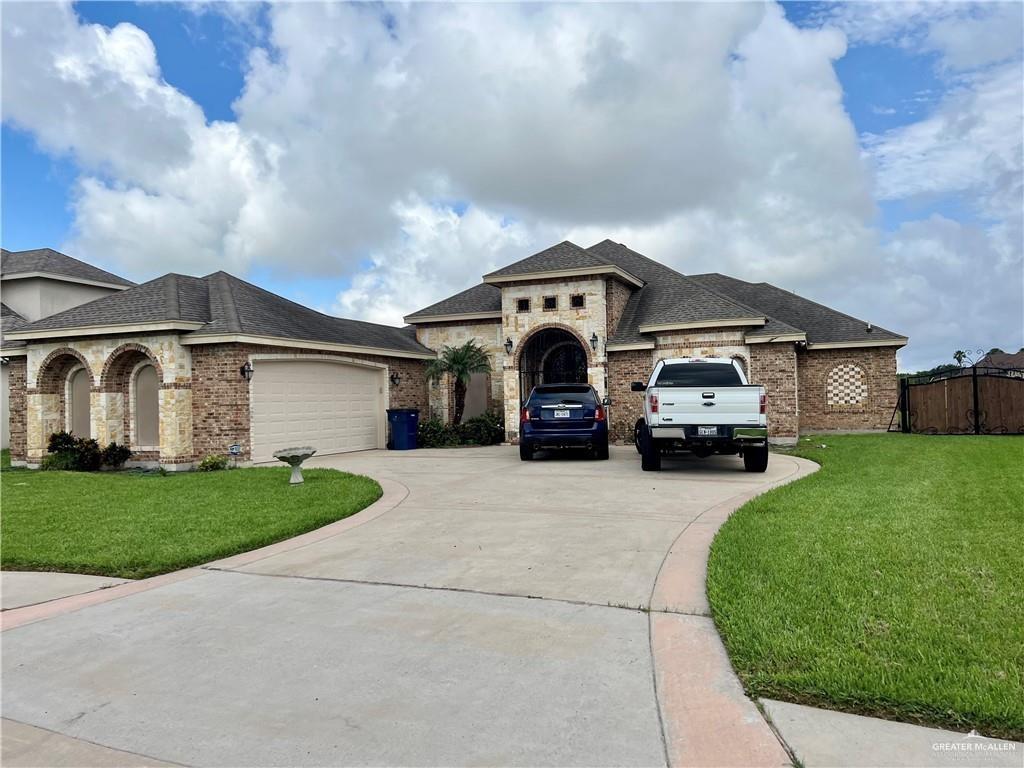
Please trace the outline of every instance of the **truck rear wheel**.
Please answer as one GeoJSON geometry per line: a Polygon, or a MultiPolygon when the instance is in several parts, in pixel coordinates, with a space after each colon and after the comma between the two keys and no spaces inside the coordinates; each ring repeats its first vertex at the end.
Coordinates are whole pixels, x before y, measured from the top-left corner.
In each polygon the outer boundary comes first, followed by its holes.
{"type": "Polygon", "coordinates": [[[655,440],[651,436],[649,428],[645,422],[640,429],[640,442],[641,464],[643,471],[661,471],[661,455],[655,440]]]}
{"type": "Polygon", "coordinates": [[[743,453],[744,467],[746,471],[761,473],[765,472],[768,464],[768,445],[761,447],[744,449],[743,453]]]}
{"type": "Polygon", "coordinates": [[[645,424],[644,419],[638,419],[636,422],[634,427],[633,440],[637,453],[642,454],[640,437],[641,435],[641,430],[645,424]]]}

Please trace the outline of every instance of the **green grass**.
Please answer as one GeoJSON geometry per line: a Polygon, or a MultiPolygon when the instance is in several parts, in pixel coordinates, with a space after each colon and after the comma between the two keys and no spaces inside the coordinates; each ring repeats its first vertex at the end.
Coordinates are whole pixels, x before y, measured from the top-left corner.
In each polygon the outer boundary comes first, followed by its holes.
{"type": "Polygon", "coordinates": [[[243,552],[303,533],[359,512],[381,496],[381,486],[371,479],[327,469],[305,469],[303,486],[289,487],[289,467],[159,475],[155,473],[125,472],[84,473],[8,470],[0,473],[2,504],[0,565],[5,570],[61,571],[132,578],[147,577],[243,552]]]}
{"type": "Polygon", "coordinates": [[[822,465],[818,473],[759,497],[738,510],[721,529],[711,550],[707,584],[712,613],[737,672],[750,694],[854,712],[1017,739],[1024,738],[1024,439],[1012,437],[892,435],[817,436],[792,451],[822,465]]]}
{"type": "Polygon", "coordinates": [[[10,450],[8,449],[2,449],[0,452],[0,470],[4,469],[8,469],[11,467],[10,450]]]}

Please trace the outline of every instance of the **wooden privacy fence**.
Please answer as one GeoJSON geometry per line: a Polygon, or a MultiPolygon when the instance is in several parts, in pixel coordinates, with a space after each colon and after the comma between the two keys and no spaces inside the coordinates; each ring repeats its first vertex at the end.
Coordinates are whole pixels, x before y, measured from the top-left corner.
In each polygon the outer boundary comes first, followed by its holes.
{"type": "Polygon", "coordinates": [[[1024,369],[1004,369],[973,366],[931,377],[901,378],[899,400],[890,423],[889,431],[929,434],[1024,434],[1024,369]]]}

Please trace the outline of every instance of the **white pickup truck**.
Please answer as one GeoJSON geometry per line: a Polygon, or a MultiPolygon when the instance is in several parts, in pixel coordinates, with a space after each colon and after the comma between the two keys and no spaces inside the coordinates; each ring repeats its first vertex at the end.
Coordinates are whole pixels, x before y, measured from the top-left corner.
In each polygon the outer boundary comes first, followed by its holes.
{"type": "Polygon", "coordinates": [[[713,454],[742,455],[745,469],[751,472],[765,472],[768,460],[766,393],[762,386],[748,384],[745,374],[737,362],[729,358],[680,358],[660,360],[656,365],[648,382],[632,382],[631,391],[644,392],[644,418],[637,422],[635,438],[644,472],[661,470],[661,455],[686,451],[702,457],[713,454]]]}

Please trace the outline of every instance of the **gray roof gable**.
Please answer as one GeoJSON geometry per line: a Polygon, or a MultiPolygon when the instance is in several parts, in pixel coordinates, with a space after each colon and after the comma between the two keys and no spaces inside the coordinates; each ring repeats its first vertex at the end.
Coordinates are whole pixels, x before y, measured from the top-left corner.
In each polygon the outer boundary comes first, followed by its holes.
{"type": "MultiPolygon", "coordinates": [[[[877,326],[869,326],[868,322],[851,316],[767,283],[751,283],[715,273],[692,276],[695,281],[756,307],[782,325],[775,326],[781,331],[783,325],[803,331],[810,344],[865,341],[872,342],[891,340],[896,341],[906,337],[877,326]]],[[[771,334],[774,329],[770,325],[753,335],[771,334]]]]}
{"type": "Polygon", "coordinates": [[[471,314],[495,312],[501,312],[501,289],[497,286],[485,283],[481,283],[411,314],[406,316],[408,322],[420,318],[427,320],[431,317],[464,314],[471,314]]]}
{"type": "Polygon", "coordinates": [[[43,248],[13,252],[0,248],[0,276],[11,277],[21,274],[42,273],[70,278],[74,280],[85,280],[129,287],[135,283],[49,248],[43,248]]]}
{"type": "Polygon", "coordinates": [[[233,335],[265,336],[288,340],[327,343],[427,354],[434,354],[416,341],[414,329],[400,328],[330,316],[291,301],[224,272],[217,272],[203,277],[191,277],[172,273],[118,293],[101,298],[18,328],[18,332],[55,331],[71,334],[77,328],[158,323],[202,323],[201,327],[184,334],[190,337],[233,335]]]}
{"type": "Polygon", "coordinates": [[[566,240],[551,247],[487,274],[484,278],[511,275],[520,275],[565,270],[607,267],[609,262],[570,241],[566,240]]]}

